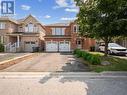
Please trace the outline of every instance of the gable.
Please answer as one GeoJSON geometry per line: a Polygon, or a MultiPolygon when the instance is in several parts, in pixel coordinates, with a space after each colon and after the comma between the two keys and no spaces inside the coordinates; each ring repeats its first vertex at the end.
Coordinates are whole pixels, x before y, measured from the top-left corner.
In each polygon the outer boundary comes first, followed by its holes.
{"type": "Polygon", "coordinates": [[[35,24],[39,23],[33,16],[29,15],[28,17],[24,19],[23,23],[26,24],[32,23],[35,24]]]}

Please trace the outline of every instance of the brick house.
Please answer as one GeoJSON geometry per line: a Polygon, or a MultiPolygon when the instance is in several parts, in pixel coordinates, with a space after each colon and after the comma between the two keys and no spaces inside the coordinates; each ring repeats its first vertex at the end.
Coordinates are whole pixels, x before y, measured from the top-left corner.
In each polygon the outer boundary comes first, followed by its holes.
{"type": "Polygon", "coordinates": [[[86,38],[78,36],[78,25],[75,25],[77,24],[73,22],[69,23],[59,23],[47,25],[42,25],[36,18],[31,15],[30,15],[23,19],[17,20],[16,20],[6,17],[1,17],[0,20],[0,40],[5,46],[5,52],[31,52],[33,51],[32,47],[40,47],[41,52],[43,50],[49,52],[62,52],[67,51],[65,52],[72,51],[77,48],[88,50],[90,49],[90,47],[95,45],[95,40],[90,38],[86,38]]]}

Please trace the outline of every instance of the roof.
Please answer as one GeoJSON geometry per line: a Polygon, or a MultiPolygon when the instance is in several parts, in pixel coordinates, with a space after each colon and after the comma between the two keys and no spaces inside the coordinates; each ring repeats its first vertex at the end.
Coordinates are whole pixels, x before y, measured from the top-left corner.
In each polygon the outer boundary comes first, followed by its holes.
{"type": "Polygon", "coordinates": [[[45,26],[69,26],[71,24],[69,23],[56,23],[47,25],[45,26]]]}
{"type": "Polygon", "coordinates": [[[18,21],[12,18],[10,18],[6,16],[2,16],[1,18],[0,16],[0,21],[10,21],[16,24],[18,24],[18,21]]]}
{"type": "Polygon", "coordinates": [[[18,19],[17,22],[20,23],[24,21],[24,17],[23,19],[18,19]]]}

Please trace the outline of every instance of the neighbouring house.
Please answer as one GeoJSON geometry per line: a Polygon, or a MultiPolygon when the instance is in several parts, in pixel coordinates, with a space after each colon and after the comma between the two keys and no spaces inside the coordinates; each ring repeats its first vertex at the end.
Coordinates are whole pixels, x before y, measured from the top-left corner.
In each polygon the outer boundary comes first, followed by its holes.
{"type": "Polygon", "coordinates": [[[33,51],[33,47],[39,47],[40,49],[40,51],[53,52],[67,52],[72,51],[77,48],[88,50],[90,50],[90,47],[95,45],[96,44],[95,40],[90,38],[80,37],[78,34],[78,26],[75,22],[65,23],[57,23],[48,25],[44,25],[39,22],[36,18],[31,15],[30,15],[23,19],[16,20],[6,17],[0,17],[0,42],[4,44],[5,46],[5,52],[31,52],[33,51]]]}
{"type": "Polygon", "coordinates": [[[117,43],[122,46],[127,48],[127,37],[122,37],[116,40],[114,41],[117,43]]]}

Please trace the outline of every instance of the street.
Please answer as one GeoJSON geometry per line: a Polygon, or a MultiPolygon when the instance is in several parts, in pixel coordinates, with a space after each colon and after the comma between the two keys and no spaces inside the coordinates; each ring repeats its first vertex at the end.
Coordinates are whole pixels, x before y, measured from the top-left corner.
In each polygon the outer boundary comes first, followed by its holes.
{"type": "Polygon", "coordinates": [[[0,75],[0,95],[126,95],[127,83],[127,73],[121,75],[121,74],[111,73],[107,74],[109,73],[104,74],[104,73],[99,74],[95,73],[75,72],[71,73],[62,73],[40,72],[37,73],[33,72],[24,73],[22,72],[10,72],[12,73],[6,72],[1,72],[0,75]]]}

